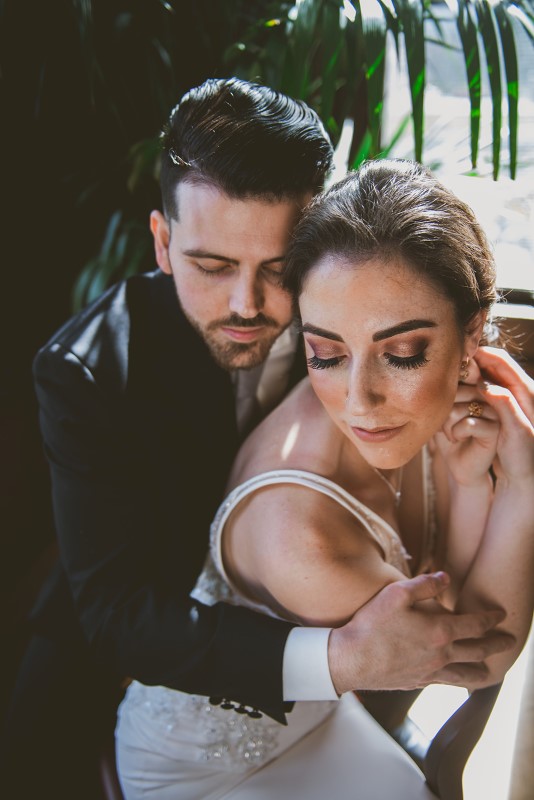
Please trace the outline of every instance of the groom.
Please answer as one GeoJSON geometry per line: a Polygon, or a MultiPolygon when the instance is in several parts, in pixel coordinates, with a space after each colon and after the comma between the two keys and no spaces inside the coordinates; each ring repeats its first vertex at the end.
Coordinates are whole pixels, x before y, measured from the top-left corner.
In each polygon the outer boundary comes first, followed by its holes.
{"type": "Polygon", "coordinates": [[[350,689],[408,689],[439,681],[476,687],[485,681],[484,658],[506,646],[506,640],[487,633],[500,618],[493,614],[428,616],[414,603],[437,596],[447,583],[444,575],[424,576],[387,587],[340,630],[306,629],[222,603],[210,608],[188,598],[206,554],[210,522],[224,494],[226,478],[240,440],[253,423],[274,406],[305,372],[293,327],[291,301],[279,284],[287,242],[301,209],[323,184],[332,166],[332,149],[318,117],[306,106],[261,86],[233,80],[210,80],[185,95],[172,113],[163,138],[161,177],[163,211],[153,211],[150,222],[159,270],[117,284],[60,330],[37,355],[34,367],[43,439],[50,466],[60,560],[33,612],[35,634],[23,663],[11,714],[6,759],[17,778],[17,797],[30,797],[36,788],[54,790],[56,798],[90,796],[88,766],[99,741],[98,730],[110,689],[128,678],[226,699],[229,706],[259,709],[283,723],[294,700],[331,699],[350,689]]]}

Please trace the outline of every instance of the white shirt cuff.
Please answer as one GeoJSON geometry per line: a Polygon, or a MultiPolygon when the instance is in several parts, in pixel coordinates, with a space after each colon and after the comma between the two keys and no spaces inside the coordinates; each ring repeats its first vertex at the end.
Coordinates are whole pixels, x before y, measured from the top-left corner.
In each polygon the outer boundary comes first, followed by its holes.
{"type": "Polygon", "coordinates": [[[283,692],[285,701],[311,701],[334,700],[340,699],[331,680],[328,662],[328,641],[331,628],[295,627],[290,632],[285,646],[283,660],[283,692]]]}

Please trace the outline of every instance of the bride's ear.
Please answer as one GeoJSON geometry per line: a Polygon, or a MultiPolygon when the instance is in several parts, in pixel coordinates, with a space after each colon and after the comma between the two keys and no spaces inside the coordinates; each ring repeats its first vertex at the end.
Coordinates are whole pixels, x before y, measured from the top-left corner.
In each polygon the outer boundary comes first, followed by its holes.
{"type": "Polygon", "coordinates": [[[485,323],[487,318],[487,314],[486,310],[481,310],[474,315],[466,326],[466,330],[464,346],[465,354],[465,358],[472,358],[478,349],[482,336],[485,323]]]}

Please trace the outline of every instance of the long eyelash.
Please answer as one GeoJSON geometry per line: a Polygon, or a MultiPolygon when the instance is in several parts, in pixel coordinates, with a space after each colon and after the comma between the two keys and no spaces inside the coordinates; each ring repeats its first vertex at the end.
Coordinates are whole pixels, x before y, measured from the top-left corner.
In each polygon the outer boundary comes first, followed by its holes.
{"type": "Polygon", "coordinates": [[[331,368],[337,366],[342,360],[338,357],[334,357],[327,359],[321,359],[314,355],[307,359],[307,363],[310,368],[318,370],[331,368]]]}
{"type": "Polygon", "coordinates": [[[424,350],[414,356],[406,357],[400,357],[387,353],[384,354],[389,365],[399,369],[416,369],[423,366],[424,364],[428,363],[428,359],[426,357],[424,350]]]}

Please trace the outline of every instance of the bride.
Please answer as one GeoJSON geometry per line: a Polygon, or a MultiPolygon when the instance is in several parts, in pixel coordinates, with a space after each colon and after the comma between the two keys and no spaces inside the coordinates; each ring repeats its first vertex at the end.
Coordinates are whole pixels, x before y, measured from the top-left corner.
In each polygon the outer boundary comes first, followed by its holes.
{"type": "MultiPolygon", "coordinates": [[[[507,613],[501,628],[515,637],[515,648],[487,659],[488,685],[500,681],[523,647],[533,613],[534,509],[534,433],[525,397],[531,379],[503,353],[482,346],[495,296],[495,272],[489,246],[471,211],[423,168],[410,162],[369,162],[311,202],[298,226],[288,255],[284,281],[295,300],[306,351],[309,377],[255,430],[242,447],[230,478],[229,493],[212,524],[211,551],[192,595],[204,603],[222,600],[311,626],[330,627],[329,656],[335,660],[341,625],[385,585],[428,570],[445,570],[451,579],[441,602],[452,611],[500,607],[507,613]],[[504,362],[514,381],[492,382],[504,362]]],[[[126,798],[258,800],[275,797],[308,800],[390,798],[409,800],[433,797],[417,767],[364,710],[355,695],[347,691],[338,701],[296,703],[284,726],[252,709],[221,698],[201,697],[132,682],[120,707],[117,729],[118,770],[126,798]]]]}

